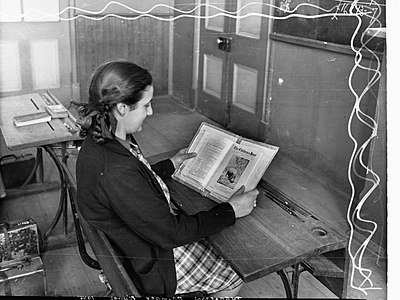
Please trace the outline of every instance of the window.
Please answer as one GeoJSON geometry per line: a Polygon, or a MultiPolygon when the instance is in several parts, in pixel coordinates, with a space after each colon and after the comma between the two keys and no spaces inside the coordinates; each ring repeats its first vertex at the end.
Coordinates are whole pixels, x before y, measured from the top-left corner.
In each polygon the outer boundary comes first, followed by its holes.
{"type": "Polygon", "coordinates": [[[0,22],[22,22],[20,21],[29,22],[55,22],[59,21],[59,1],[49,0],[25,0],[21,1],[11,0],[0,0],[0,22]]]}

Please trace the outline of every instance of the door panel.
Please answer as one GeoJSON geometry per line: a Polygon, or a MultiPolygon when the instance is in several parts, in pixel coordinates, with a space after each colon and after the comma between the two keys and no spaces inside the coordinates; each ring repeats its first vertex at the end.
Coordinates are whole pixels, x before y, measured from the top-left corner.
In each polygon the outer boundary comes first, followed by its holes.
{"type": "MultiPolygon", "coordinates": [[[[204,72],[211,72],[205,61],[212,57],[216,57],[223,62],[213,69],[223,67],[217,72],[222,75],[222,82],[214,82],[215,85],[220,84],[221,94],[212,94],[204,90],[199,91],[198,106],[199,110],[222,125],[239,134],[254,139],[262,139],[264,134],[263,118],[265,86],[267,44],[269,29],[268,18],[263,18],[259,14],[269,14],[269,7],[265,5],[248,0],[231,0],[223,2],[225,9],[236,13],[236,18],[224,17],[223,23],[220,19],[217,26],[214,17],[201,23],[200,30],[200,74],[199,79],[212,78],[209,73],[207,76],[204,72]],[[218,45],[218,41],[224,38],[231,40],[230,50],[222,51],[218,45]],[[221,32],[222,23],[225,29],[221,32]]],[[[221,12],[214,9],[205,9],[206,14],[214,13],[221,12]]],[[[207,0],[208,5],[213,3],[207,0]]]]}
{"type": "MultiPolygon", "coordinates": [[[[215,31],[219,32],[223,32],[225,27],[225,20],[224,16],[218,16],[214,17],[205,19],[205,27],[206,29],[215,31]]],[[[216,15],[225,9],[225,3],[220,1],[213,1],[208,0],[206,1],[207,5],[205,8],[205,15],[208,16],[212,16],[216,15]],[[213,7],[217,7],[221,9],[221,10],[215,8],[213,7]]]]}
{"type": "Polygon", "coordinates": [[[238,0],[237,5],[237,10],[239,11],[238,16],[239,17],[236,22],[236,29],[235,31],[237,35],[253,38],[260,39],[262,21],[261,17],[257,16],[251,16],[244,18],[239,18],[249,14],[259,14],[263,13],[263,5],[259,3],[256,3],[252,0],[238,0]]]}
{"type": "Polygon", "coordinates": [[[256,114],[257,91],[258,71],[238,64],[234,64],[233,80],[232,101],[233,105],[240,109],[248,112],[252,114],[256,114]]]}
{"type": "Polygon", "coordinates": [[[203,84],[203,91],[219,99],[221,98],[222,90],[221,91],[223,74],[222,72],[223,60],[217,57],[205,54],[204,57],[204,61],[203,84]]]}

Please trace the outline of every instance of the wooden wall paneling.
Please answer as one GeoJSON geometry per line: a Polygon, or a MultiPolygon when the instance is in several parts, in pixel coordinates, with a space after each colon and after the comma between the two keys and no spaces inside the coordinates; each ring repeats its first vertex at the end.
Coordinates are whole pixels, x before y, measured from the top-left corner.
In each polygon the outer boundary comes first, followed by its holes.
{"type": "Polygon", "coordinates": [[[155,31],[158,33],[156,42],[154,47],[156,56],[155,55],[155,60],[157,67],[155,70],[158,80],[156,81],[162,85],[157,88],[160,91],[156,94],[168,95],[168,81],[169,53],[170,50],[169,45],[169,28],[170,26],[169,21],[159,21],[156,23],[159,30],[155,31]]]}
{"type": "Polygon", "coordinates": [[[120,55],[119,56],[117,45],[118,47],[118,37],[119,29],[115,23],[115,17],[109,17],[105,19],[102,25],[105,27],[103,33],[105,34],[107,43],[103,43],[104,48],[103,49],[104,53],[105,61],[113,60],[114,59],[118,59],[120,55]]]}
{"type": "Polygon", "coordinates": [[[128,37],[128,30],[127,21],[123,20],[119,20],[120,24],[120,29],[119,34],[120,44],[125,43],[125,46],[121,48],[122,53],[122,57],[129,57],[130,49],[131,48],[130,39],[124,37],[128,37]]]}
{"type": "Polygon", "coordinates": [[[187,18],[183,18],[176,21],[175,20],[173,48],[174,53],[173,64],[173,94],[176,99],[187,106],[194,107],[194,101],[191,100],[192,80],[193,58],[193,34],[194,20],[187,18]]]}
{"type": "Polygon", "coordinates": [[[112,30],[108,30],[110,44],[109,45],[110,47],[109,51],[111,55],[111,56],[115,56],[115,59],[122,58],[122,48],[124,47],[120,47],[121,45],[121,37],[120,39],[121,33],[121,26],[120,19],[115,17],[109,17],[111,18],[106,18],[110,20],[109,21],[108,25],[110,29],[114,29],[112,30]],[[110,36],[113,34],[115,36],[110,36]]]}
{"type": "MultiPolygon", "coordinates": [[[[172,77],[173,85],[173,97],[186,106],[193,108],[195,106],[194,95],[194,90],[192,89],[193,67],[193,58],[195,54],[194,43],[194,37],[196,34],[194,31],[195,23],[195,19],[190,17],[183,17],[174,21],[173,36],[173,73],[172,77]]],[[[184,0],[175,0],[174,6],[178,9],[187,10],[194,8],[195,2],[189,4],[184,0]]],[[[174,16],[180,16],[177,11],[174,16]]]]}
{"type": "Polygon", "coordinates": [[[134,62],[139,65],[143,65],[144,62],[141,54],[142,50],[140,46],[142,43],[141,38],[142,40],[141,30],[139,26],[135,26],[134,22],[130,22],[130,27],[133,35],[132,36],[132,43],[133,49],[132,53],[134,62]]]}
{"type": "MultiPolygon", "coordinates": [[[[137,45],[141,50],[141,54],[143,58],[143,64],[142,66],[149,70],[153,77],[153,82],[156,83],[158,75],[154,70],[154,64],[156,59],[155,54],[155,48],[151,45],[155,45],[154,41],[158,40],[157,39],[157,33],[155,24],[153,24],[149,18],[138,18],[141,38],[141,41],[139,45],[137,45]],[[147,53],[147,55],[144,54],[147,53]]],[[[155,88],[158,85],[154,84],[155,88]]]]}
{"type": "Polygon", "coordinates": [[[124,55],[124,48],[126,48],[126,45],[123,37],[125,32],[123,30],[123,26],[122,19],[114,18],[113,19],[115,28],[118,28],[117,32],[115,32],[116,40],[115,47],[116,47],[115,51],[118,51],[119,56],[122,58],[127,57],[127,55],[124,55]],[[120,46],[124,44],[124,46],[122,47],[120,46]]]}
{"type": "Polygon", "coordinates": [[[77,21],[77,40],[78,56],[78,75],[81,86],[81,99],[87,99],[86,93],[89,76],[93,71],[96,66],[107,61],[123,58],[134,62],[139,65],[148,69],[153,77],[155,89],[155,95],[166,95],[168,91],[168,78],[169,24],[162,21],[159,21],[149,17],[126,21],[115,17],[108,17],[100,21],[95,21],[82,18],[77,21]]]}
{"type": "Polygon", "coordinates": [[[91,35],[93,30],[91,22],[83,19],[79,17],[76,22],[76,36],[77,40],[76,42],[77,64],[77,79],[79,83],[80,89],[80,95],[81,101],[87,101],[87,91],[88,73],[89,75],[93,64],[92,51],[88,44],[85,45],[85,39],[88,39],[88,36],[91,35]]]}
{"type": "Polygon", "coordinates": [[[106,48],[109,42],[107,39],[107,33],[106,28],[104,25],[106,21],[102,20],[103,21],[94,21],[93,32],[93,40],[89,42],[91,43],[90,45],[93,49],[94,56],[95,66],[97,66],[102,62],[104,61],[104,54],[107,50],[106,48]]]}

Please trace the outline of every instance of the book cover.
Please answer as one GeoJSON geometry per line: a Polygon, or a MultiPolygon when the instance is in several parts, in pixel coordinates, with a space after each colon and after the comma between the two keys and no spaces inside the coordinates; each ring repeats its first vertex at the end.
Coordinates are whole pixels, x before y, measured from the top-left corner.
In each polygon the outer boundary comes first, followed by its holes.
{"type": "Polygon", "coordinates": [[[32,113],[24,115],[15,116],[13,119],[14,123],[17,127],[24,126],[41,123],[48,122],[51,120],[51,116],[46,112],[42,111],[40,112],[32,113]]]}

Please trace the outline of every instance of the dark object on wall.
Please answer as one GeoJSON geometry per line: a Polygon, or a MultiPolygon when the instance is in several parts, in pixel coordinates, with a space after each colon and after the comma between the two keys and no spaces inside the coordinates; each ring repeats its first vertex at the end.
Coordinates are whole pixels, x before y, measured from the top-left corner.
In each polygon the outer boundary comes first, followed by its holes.
{"type": "Polygon", "coordinates": [[[0,268],[0,296],[46,296],[46,280],[44,267],[41,258],[37,256],[31,258],[27,257],[19,261],[0,268]]]}
{"type": "MultiPolygon", "coordinates": [[[[5,188],[8,189],[14,188],[22,186],[29,177],[35,165],[35,159],[32,154],[22,154],[18,156],[11,154],[10,155],[6,155],[0,158],[0,173],[2,177],[5,188]]],[[[35,180],[35,176],[33,176],[31,180],[35,180]]]]}

